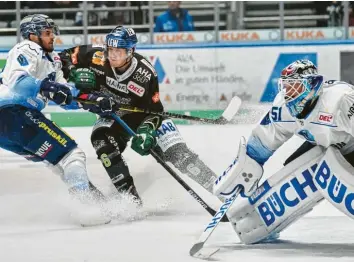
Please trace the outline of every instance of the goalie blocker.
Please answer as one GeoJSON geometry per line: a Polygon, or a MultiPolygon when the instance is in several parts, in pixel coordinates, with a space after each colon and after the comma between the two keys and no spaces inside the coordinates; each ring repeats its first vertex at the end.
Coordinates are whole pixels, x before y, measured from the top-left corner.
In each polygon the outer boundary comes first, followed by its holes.
{"type": "MultiPolygon", "coordinates": [[[[327,150],[320,146],[316,146],[291,162],[257,188],[250,197],[240,197],[234,202],[227,215],[234,229],[243,243],[248,244],[253,244],[277,237],[280,232],[309,212],[322,200],[325,198],[336,208],[350,217],[354,219],[354,183],[353,179],[354,167],[346,161],[338,149],[330,146],[327,150]]],[[[229,172],[228,177],[228,181],[242,181],[236,178],[242,177],[243,170],[250,170],[249,166],[234,168],[234,172],[229,172]]],[[[220,186],[220,181],[224,180],[219,178],[214,186],[214,193],[220,196],[220,188],[233,188],[236,184],[220,186]]],[[[244,160],[244,164],[249,163],[244,160]]]]}

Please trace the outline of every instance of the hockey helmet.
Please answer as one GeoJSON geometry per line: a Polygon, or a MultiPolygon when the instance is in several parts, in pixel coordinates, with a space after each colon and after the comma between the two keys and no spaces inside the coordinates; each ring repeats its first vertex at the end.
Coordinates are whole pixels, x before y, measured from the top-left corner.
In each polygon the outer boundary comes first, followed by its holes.
{"type": "Polygon", "coordinates": [[[41,36],[41,32],[46,29],[51,28],[56,36],[60,34],[58,26],[57,26],[53,20],[46,15],[42,14],[32,14],[34,15],[29,15],[23,18],[20,23],[20,32],[23,38],[25,39],[29,39],[31,33],[32,34],[36,35],[39,37],[41,36]]]}

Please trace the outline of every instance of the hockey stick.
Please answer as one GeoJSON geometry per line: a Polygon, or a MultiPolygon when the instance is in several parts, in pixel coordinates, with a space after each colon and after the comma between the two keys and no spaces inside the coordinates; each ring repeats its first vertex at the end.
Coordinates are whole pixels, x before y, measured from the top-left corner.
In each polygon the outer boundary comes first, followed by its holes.
{"type": "MultiPolygon", "coordinates": [[[[226,124],[230,121],[240,108],[242,102],[239,97],[235,96],[231,100],[227,107],[223,112],[221,116],[215,119],[205,118],[198,117],[181,114],[166,112],[160,112],[152,111],[149,109],[144,109],[136,107],[120,106],[118,110],[133,112],[138,113],[143,113],[155,115],[165,117],[169,117],[177,119],[188,120],[196,121],[204,123],[217,124],[226,124]]],[[[84,99],[76,98],[75,97],[75,101],[83,103],[92,104],[97,104],[96,102],[88,101],[84,99]]]]}
{"type": "MultiPolygon", "coordinates": [[[[217,212],[213,209],[207,204],[204,201],[190,186],[175,173],[171,167],[167,165],[164,161],[154,150],[150,150],[151,155],[155,158],[156,161],[160,164],[171,174],[173,178],[175,178],[179,184],[183,186],[186,190],[200,205],[212,215],[214,216],[217,212]]],[[[117,115],[113,113],[111,115],[114,119],[116,121],[132,136],[136,135],[134,131],[117,115]]],[[[229,221],[227,217],[225,215],[225,218],[221,221],[225,222],[229,221]]]]}
{"type": "Polygon", "coordinates": [[[211,220],[211,221],[206,227],[202,234],[200,236],[198,240],[192,247],[189,252],[191,256],[207,259],[208,258],[219,250],[218,248],[210,250],[208,251],[210,252],[205,252],[204,253],[202,249],[205,243],[211,235],[219,223],[225,217],[227,217],[225,215],[233,203],[236,199],[238,195],[241,191],[242,187],[238,187],[235,192],[230,198],[226,199],[217,212],[211,220]]]}

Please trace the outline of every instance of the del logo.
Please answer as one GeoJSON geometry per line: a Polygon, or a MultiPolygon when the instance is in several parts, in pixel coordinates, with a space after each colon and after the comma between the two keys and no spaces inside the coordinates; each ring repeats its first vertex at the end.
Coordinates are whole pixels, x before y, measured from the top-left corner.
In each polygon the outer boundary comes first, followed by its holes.
{"type": "Polygon", "coordinates": [[[318,121],[321,123],[328,124],[332,124],[333,122],[333,115],[328,113],[320,112],[319,115],[318,121]]]}
{"type": "Polygon", "coordinates": [[[162,123],[160,127],[157,130],[157,134],[158,138],[159,138],[169,132],[173,132],[176,131],[176,128],[173,123],[169,122],[165,122],[167,123],[162,123]]]}
{"type": "MultiPolygon", "coordinates": [[[[333,202],[340,205],[343,205],[344,207],[350,214],[354,215],[354,192],[350,192],[345,184],[340,181],[332,171],[330,167],[324,159],[320,164],[315,176],[315,181],[318,186],[323,189],[326,190],[328,195],[333,202]]],[[[350,185],[349,188],[353,188],[350,185]]]]}
{"type": "Polygon", "coordinates": [[[145,88],[144,88],[140,86],[134,82],[133,81],[129,81],[127,85],[127,89],[131,92],[139,96],[140,97],[142,97],[143,96],[145,92],[145,88]]]}
{"type": "Polygon", "coordinates": [[[155,56],[150,56],[149,59],[150,61],[157,73],[158,79],[159,84],[170,84],[170,81],[159,58],[155,56]]]}
{"type": "Polygon", "coordinates": [[[295,208],[299,203],[307,200],[310,194],[314,193],[318,190],[315,185],[313,180],[312,173],[316,171],[317,163],[311,167],[311,170],[307,169],[300,174],[293,178],[289,181],[277,186],[277,189],[262,202],[257,204],[256,208],[264,222],[268,227],[272,225],[277,219],[282,217],[290,208],[295,208]]]}

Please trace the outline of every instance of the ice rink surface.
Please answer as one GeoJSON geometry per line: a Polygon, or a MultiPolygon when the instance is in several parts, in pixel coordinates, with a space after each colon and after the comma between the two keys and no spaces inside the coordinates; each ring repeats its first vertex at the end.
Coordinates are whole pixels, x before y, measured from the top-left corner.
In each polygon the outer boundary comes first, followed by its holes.
{"type": "MultiPolygon", "coordinates": [[[[74,223],[67,205],[69,201],[66,187],[57,176],[40,164],[33,164],[4,151],[0,151],[0,262],[9,262],[140,262],[144,261],[159,262],[177,262],[200,261],[189,256],[189,250],[211,217],[188,194],[152,157],[140,157],[129,149],[124,154],[145,204],[143,210],[138,212],[125,207],[113,207],[120,212],[124,212],[123,216],[108,225],[88,228],[84,228],[74,223]]],[[[280,240],[275,243],[250,246],[244,246],[240,244],[237,236],[228,223],[221,224],[208,241],[208,246],[215,247],[221,246],[221,250],[212,257],[212,261],[268,261],[310,261],[314,262],[337,261],[354,261],[354,222],[337,211],[326,203],[322,203],[313,211],[281,234],[280,240]]],[[[205,125],[197,126],[180,126],[179,128],[187,143],[218,175],[230,164],[238,150],[239,136],[249,136],[252,125],[213,126],[205,125]]],[[[113,190],[109,180],[89,143],[90,128],[66,128],[67,132],[74,137],[87,154],[90,178],[108,196],[113,190]]],[[[291,139],[265,166],[266,177],[278,170],[287,156],[301,143],[300,139],[291,139]]],[[[205,195],[206,199],[217,209],[219,204],[213,196],[205,195]]]]}

